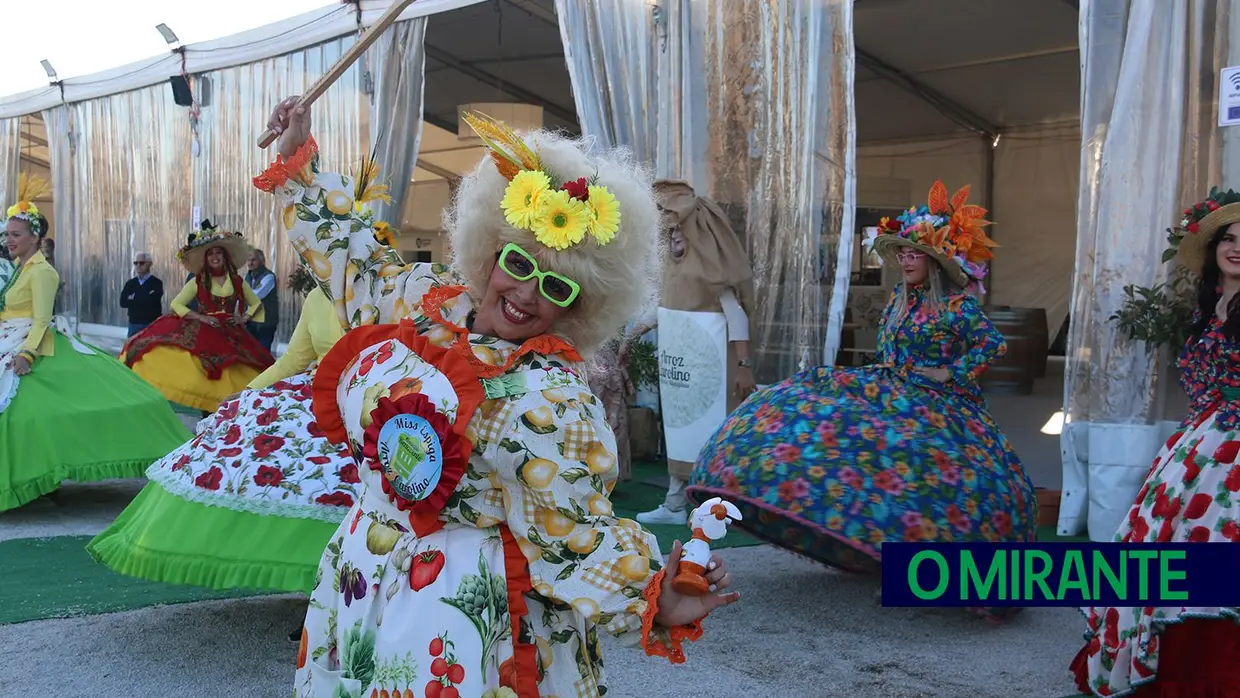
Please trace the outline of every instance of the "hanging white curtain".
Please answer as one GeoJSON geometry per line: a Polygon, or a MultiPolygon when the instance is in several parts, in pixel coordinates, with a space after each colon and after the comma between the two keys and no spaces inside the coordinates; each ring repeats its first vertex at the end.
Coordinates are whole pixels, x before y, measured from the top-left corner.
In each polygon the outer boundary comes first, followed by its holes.
{"type": "Polygon", "coordinates": [[[21,117],[0,119],[0,208],[0,219],[3,218],[3,210],[15,203],[21,153],[21,117]]]}
{"type": "Polygon", "coordinates": [[[834,357],[848,290],[852,216],[855,199],[855,123],[853,96],[852,0],[807,3],[794,0],[701,0],[690,5],[696,17],[669,24],[669,32],[680,26],[701,27],[704,39],[689,38],[690,51],[700,51],[702,68],[693,79],[700,80],[705,94],[704,121],[693,119],[704,135],[690,134],[681,141],[706,143],[707,195],[721,203],[747,242],[755,270],[757,342],[757,379],[769,383],[834,357]]]}
{"type": "MultiPolygon", "coordinates": [[[[182,151],[194,174],[193,198],[178,202],[186,223],[162,234],[172,243],[183,244],[191,228],[188,218],[194,205],[200,207],[202,217],[225,229],[243,232],[251,246],[264,250],[269,268],[276,274],[281,318],[277,336],[282,340],[290,336],[299,315],[302,298],[289,290],[288,279],[299,263],[284,233],[283,213],[276,208],[275,198],[255,188],[251,180],[273,161],[278,151],[275,142],[266,151],[256,146],[275,105],[284,98],[302,93],[329,69],[356,41],[353,34],[297,52],[206,74],[211,101],[201,107],[197,129],[198,155],[193,157],[190,146],[182,151]]],[[[322,167],[348,173],[367,150],[363,128],[361,67],[356,63],[312,106],[313,132],[320,149],[322,167]]],[[[188,128],[191,109],[181,107],[167,117],[188,128]]],[[[178,288],[186,275],[182,270],[174,286],[178,288]]],[[[202,80],[195,81],[201,90],[202,80]]]]}
{"type": "Polygon", "coordinates": [[[122,286],[132,275],[132,253],[146,249],[153,257],[153,273],[163,279],[170,295],[177,292],[186,275],[175,256],[190,228],[191,179],[190,160],[191,133],[184,109],[176,106],[166,84],[72,104],[75,137],[72,179],[75,196],[70,227],[61,222],[58,242],[71,235],[73,255],[58,260],[58,270],[66,283],[67,302],[76,306],[80,322],[123,326],[127,320],[118,300],[122,286]]]}
{"type": "Polygon", "coordinates": [[[650,4],[626,0],[555,0],[567,65],[573,89],[577,115],[583,134],[595,138],[604,145],[629,147],[639,160],[653,163],[655,153],[657,77],[654,67],[654,16],[650,4]]]}
{"type": "Polygon", "coordinates": [[[56,242],[55,263],[61,274],[63,290],[57,299],[56,312],[66,316],[75,327],[78,320],[82,280],[80,276],[75,276],[72,272],[81,268],[79,244],[74,215],[75,190],[74,185],[74,150],[73,146],[72,109],[63,105],[46,110],[42,114],[48,145],[48,160],[52,190],[52,211],[50,216],[56,242]]]}
{"type": "Polygon", "coordinates": [[[386,32],[367,52],[367,62],[372,76],[373,90],[369,124],[370,140],[378,163],[382,166],[381,179],[389,188],[391,203],[376,202],[372,204],[377,219],[386,221],[394,227],[401,228],[405,204],[419,153],[424,105],[425,65],[424,39],[427,20],[423,18],[399,23],[386,32]]]}
{"type": "Polygon", "coordinates": [[[1067,536],[1086,530],[1091,540],[1111,540],[1130,507],[1158,449],[1183,414],[1162,414],[1160,395],[1178,375],[1166,367],[1166,357],[1150,356],[1143,344],[1129,341],[1109,318],[1122,306],[1125,284],[1148,286],[1167,280],[1168,267],[1159,261],[1166,244],[1166,231],[1186,205],[1204,196],[1218,174],[1218,134],[1212,118],[1195,103],[1211,104],[1200,86],[1214,83],[1218,39],[1209,0],[1170,3],[1159,0],[1090,0],[1081,3],[1082,107],[1082,142],[1075,285],[1073,289],[1065,377],[1065,426],[1061,434],[1064,479],[1058,532],[1067,536]]]}

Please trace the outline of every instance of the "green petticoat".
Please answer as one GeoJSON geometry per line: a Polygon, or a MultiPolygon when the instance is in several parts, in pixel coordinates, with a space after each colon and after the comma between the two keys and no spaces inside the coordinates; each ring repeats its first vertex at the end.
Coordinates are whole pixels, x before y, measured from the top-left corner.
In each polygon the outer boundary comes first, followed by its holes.
{"type": "Polygon", "coordinates": [[[0,511],[14,509],[58,489],[62,481],[88,482],[109,479],[143,477],[147,467],[192,437],[161,393],[103,350],[92,356],[77,352],[65,337],[50,329],[55,337],[54,356],[40,357],[30,373],[21,378],[16,396],[0,416],[0,511]]]}
{"type": "Polygon", "coordinates": [[[111,526],[93,539],[86,548],[96,560],[121,574],[158,582],[218,589],[242,589],[310,593],[323,552],[339,524],[308,519],[267,516],[209,506],[175,497],[156,482],[150,482],[111,526]]]}

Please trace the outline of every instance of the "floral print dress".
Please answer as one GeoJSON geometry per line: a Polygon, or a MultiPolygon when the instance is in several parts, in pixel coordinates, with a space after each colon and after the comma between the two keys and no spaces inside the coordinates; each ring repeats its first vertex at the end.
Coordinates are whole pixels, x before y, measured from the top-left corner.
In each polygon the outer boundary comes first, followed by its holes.
{"type": "MultiPolygon", "coordinates": [[[[1188,340],[1179,360],[1181,383],[1190,400],[1190,414],[1161,449],[1127,517],[1115,536],[1116,542],[1179,543],[1188,542],[1240,542],[1240,344],[1223,336],[1222,323],[1215,317],[1201,336],[1188,340]]],[[[1240,608],[1161,607],[1082,608],[1087,620],[1086,644],[1072,667],[1082,688],[1098,696],[1124,696],[1155,680],[1165,643],[1160,642],[1161,636],[1178,623],[1192,622],[1198,637],[1224,628],[1207,629],[1198,622],[1210,618],[1232,625],[1231,632],[1215,634],[1215,641],[1240,645],[1236,624],[1240,622],[1240,608]]]]}
{"type": "Polygon", "coordinates": [[[304,626],[295,681],[296,696],[330,698],[385,695],[592,698],[606,693],[598,639],[601,630],[643,646],[647,653],[684,661],[680,643],[701,636],[701,623],[669,630],[654,625],[663,574],[658,542],[635,522],[614,518],[608,496],[616,480],[616,446],[601,405],[589,389],[580,355],[561,338],[540,335],[519,345],[468,331],[472,306],[464,288],[442,264],[403,265],[354,211],[350,178],[317,171],[313,140],[287,162],[279,160],[254,183],[281,196],[290,236],[307,269],[332,291],[338,312],[354,326],[322,361],[315,378],[313,404],[319,425],[333,441],[348,444],[360,466],[362,493],[325,550],[304,626]]]}
{"type": "Polygon", "coordinates": [[[1036,496],[1017,456],[987,411],[977,381],[988,365],[1005,353],[1007,345],[971,295],[951,294],[936,310],[918,287],[908,291],[908,312],[900,323],[893,322],[900,296],[898,287],[884,311],[875,365],[852,368],[821,367],[804,371],[755,393],[732,414],[700,452],[687,492],[697,502],[714,495],[731,499],[745,516],[735,525],[780,546],[830,566],[858,572],[878,572],[882,546],[885,541],[1033,541],[1036,534],[1036,496]],[[915,366],[947,368],[951,380],[942,384],[912,371],[915,366]]]}

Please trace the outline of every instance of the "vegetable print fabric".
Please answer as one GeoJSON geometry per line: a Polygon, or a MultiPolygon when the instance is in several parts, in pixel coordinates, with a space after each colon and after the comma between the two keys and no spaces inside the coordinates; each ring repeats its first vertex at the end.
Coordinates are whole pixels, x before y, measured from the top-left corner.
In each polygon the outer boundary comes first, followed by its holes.
{"type": "MultiPolygon", "coordinates": [[[[509,696],[514,678],[511,615],[501,591],[510,580],[502,536],[513,535],[517,554],[525,559],[532,590],[522,597],[528,609],[516,631],[523,643],[536,645],[538,695],[591,698],[606,692],[598,640],[600,630],[681,662],[677,639],[697,635],[657,628],[643,632],[647,587],[656,587],[662,558],[655,539],[634,522],[614,518],[608,497],[617,476],[615,442],[601,406],[582,379],[580,357],[561,343],[537,338],[521,346],[464,331],[472,305],[446,267],[428,264],[401,265],[399,257],[376,241],[369,222],[353,211],[351,178],[317,171],[317,160],[294,158],[297,175],[266,182],[281,196],[289,236],[307,268],[334,297],[338,313],[354,327],[408,320],[429,343],[463,353],[482,374],[507,387],[540,383],[519,378],[524,373],[555,375],[538,390],[512,389],[479,405],[465,431],[472,447],[467,470],[440,515],[442,530],[420,537],[382,489],[382,475],[361,463],[362,494],[327,547],[307,617],[295,685],[297,696],[324,698],[388,695],[509,696]]],[[[366,410],[382,398],[417,393],[426,396],[440,413],[454,418],[457,401],[449,381],[399,342],[389,341],[365,349],[346,368],[336,397],[353,450],[360,454],[366,410]]]]}
{"type": "MultiPolygon", "coordinates": [[[[1182,386],[1192,401],[1189,416],[1156,457],[1145,482],[1115,538],[1116,542],[1178,543],[1189,542],[1219,542],[1240,543],[1240,435],[1237,417],[1240,399],[1240,346],[1223,336],[1221,324],[1216,318],[1200,338],[1190,339],[1181,355],[1182,386]]],[[[1161,607],[1111,608],[1083,608],[1087,621],[1085,656],[1089,686],[1097,696],[1122,696],[1155,679],[1159,662],[1159,634],[1168,625],[1190,618],[1215,618],[1240,623],[1240,608],[1161,607]]]]}
{"type": "Polygon", "coordinates": [[[821,367],[807,370],[751,395],[730,417],[700,453],[688,491],[698,500],[715,495],[733,499],[745,516],[739,526],[777,544],[828,565],[856,571],[877,571],[884,541],[1034,541],[1036,534],[1036,496],[1023,467],[987,410],[977,381],[988,365],[1006,352],[1005,342],[970,295],[955,294],[936,310],[919,289],[910,290],[908,315],[897,326],[893,320],[899,299],[898,288],[884,311],[875,365],[856,368],[821,367]],[[951,373],[947,385],[913,372],[913,366],[943,367],[951,373]]]}

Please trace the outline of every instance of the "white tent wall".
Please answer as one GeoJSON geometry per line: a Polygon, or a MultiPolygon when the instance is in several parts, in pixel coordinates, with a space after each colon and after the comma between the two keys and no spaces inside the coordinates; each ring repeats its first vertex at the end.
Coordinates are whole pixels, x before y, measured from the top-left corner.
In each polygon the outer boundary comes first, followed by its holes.
{"type": "Polygon", "coordinates": [[[1063,490],[1058,527],[1061,536],[1087,532],[1092,540],[1111,540],[1132,503],[1153,459],[1175,422],[1164,422],[1164,384],[1175,375],[1162,356],[1151,356],[1142,344],[1127,340],[1108,318],[1122,306],[1125,284],[1148,286],[1167,279],[1168,267],[1159,261],[1166,244],[1164,229],[1173,224],[1186,202],[1198,200],[1220,174],[1221,139],[1215,116],[1201,107],[1214,103],[1227,21],[1214,13],[1228,10],[1212,0],[1169,3],[1156,0],[1091,0],[1081,3],[1082,105],[1082,138],[1077,249],[1065,378],[1065,427],[1062,434],[1063,490]]]}
{"type": "MultiPolygon", "coordinates": [[[[57,173],[26,163],[21,170],[52,176],[57,196],[58,234],[57,264],[67,284],[58,308],[89,324],[88,330],[102,337],[123,337],[124,316],[115,299],[130,271],[129,260],[136,250],[152,252],[156,269],[168,285],[167,302],[186,277],[174,255],[190,230],[193,208],[220,226],[245,232],[253,245],[266,250],[269,264],[283,283],[298,262],[282,233],[274,198],[256,190],[250,180],[274,158],[274,149],[263,151],[254,146],[276,100],[306,91],[357,39],[358,23],[372,24],[391,3],[365,1],[358,10],[352,5],[334,6],[223,39],[184,47],[185,65],[173,54],[0,100],[0,147],[12,140],[2,137],[30,111],[45,105],[59,122],[43,147],[60,154],[57,173]],[[167,76],[185,71],[202,103],[187,108],[174,105],[167,76]]],[[[369,149],[371,101],[384,105],[385,121],[379,127],[400,135],[384,138],[377,149],[393,162],[384,162],[383,176],[408,181],[416,161],[424,79],[423,42],[426,15],[476,4],[478,0],[423,0],[401,14],[402,21],[342,77],[315,106],[315,134],[324,153],[324,165],[348,172],[369,149]],[[385,71],[391,61],[400,61],[400,71],[385,71]],[[369,70],[376,80],[362,78],[369,70]]],[[[282,292],[281,336],[287,337],[296,319],[301,298],[282,292]]],[[[0,189],[10,189],[7,175],[0,177],[0,189]]],[[[22,146],[34,141],[25,133],[22,146]]]]}
{"type": "MultiPolygon", "coordinates": [[[[861,208],[904,208],[923,203],[933,182],[941,178],[951,191],[971,184],[970,200],[981,204],[993,201],[989,219],[996,222],[989,232],[1000,246],[995,252],[988,303],[1018,307],[1046,308],[1051,337],[1067,316],[1075,257],[1077,184],[1079,177],[1080,130],[1076,123],[1028,126],[1006,129],[994,152],[994,191],[987,193],[986,152],[992,144],[976,136],[966,136],[863,145],[857,147],[857,206],[861,208]]],[[[875,305],[880,311],[889,287],[881,290],[857,288],[851,298],[854,318],[867,324],[859,339],[862,346],[877,331],[875,305]]]]}

